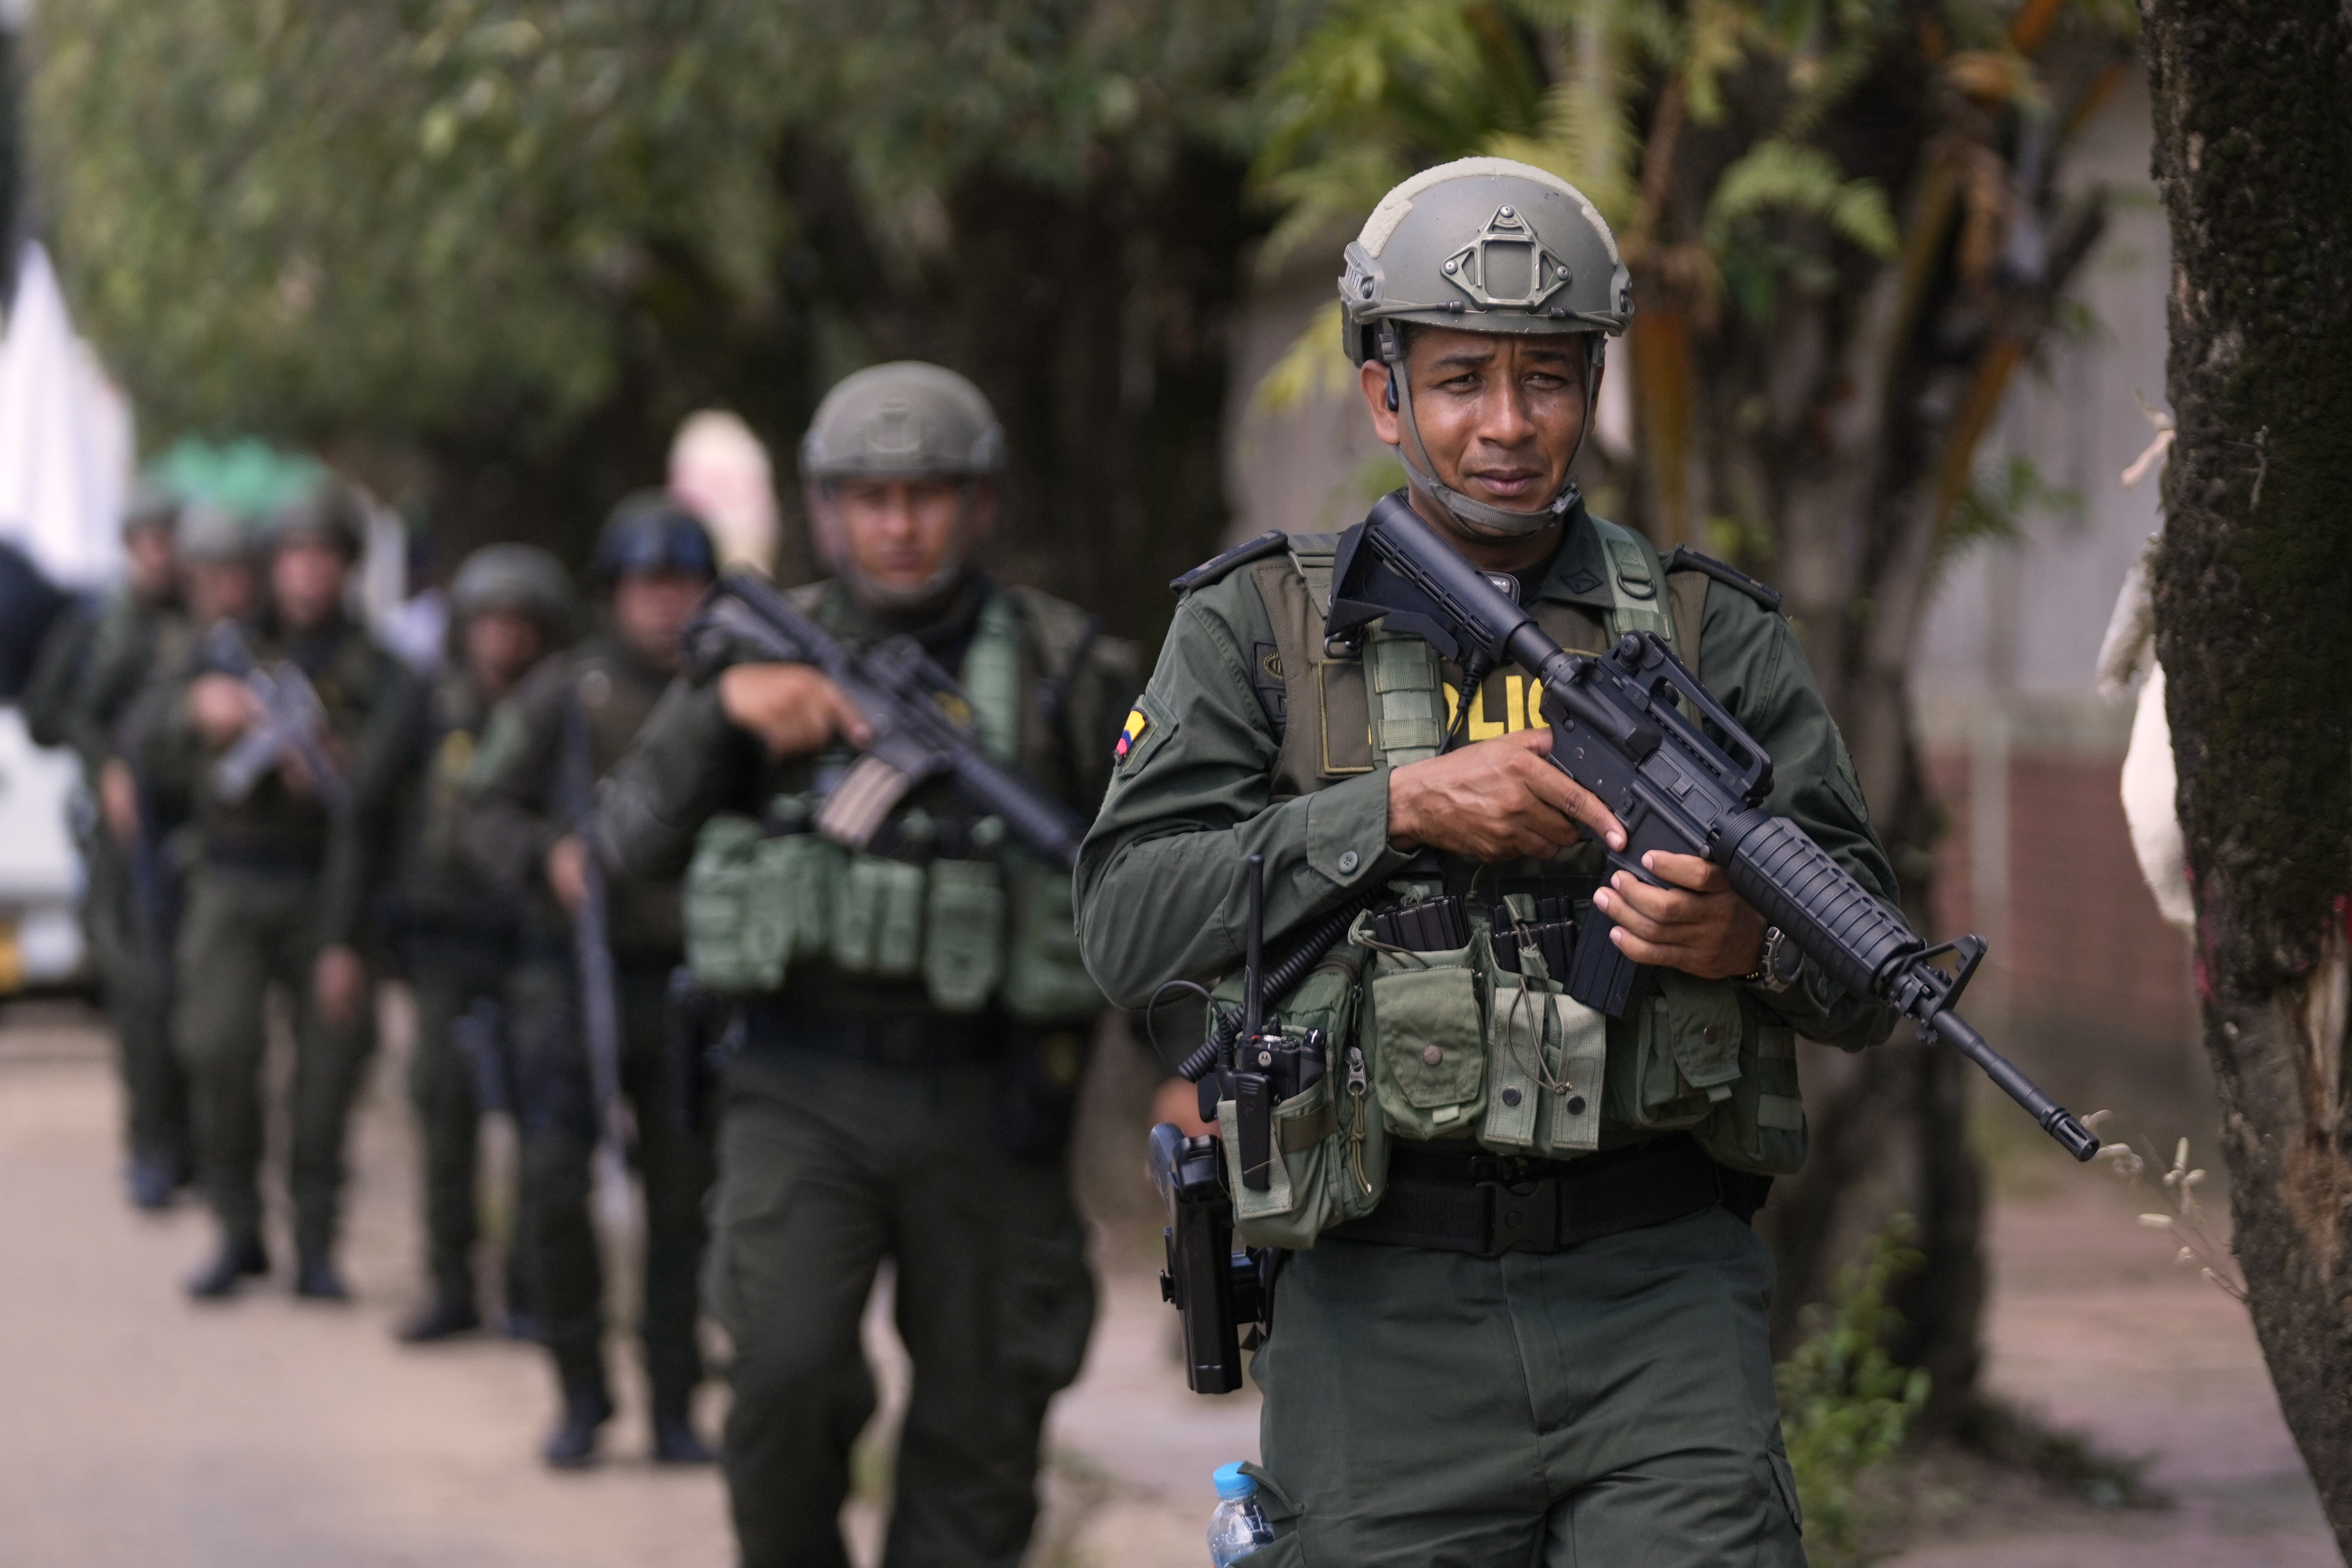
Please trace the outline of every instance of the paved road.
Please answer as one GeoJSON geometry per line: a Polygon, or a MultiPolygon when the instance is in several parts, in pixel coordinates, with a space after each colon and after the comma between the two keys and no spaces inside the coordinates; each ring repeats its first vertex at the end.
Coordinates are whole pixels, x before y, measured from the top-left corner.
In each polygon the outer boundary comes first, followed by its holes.
{"type": "MultiPolygon", "coordinates": [[[[121,1203],[114,1162],[115,1094],[98,1031],[72,1014],[17,1006],[0,1018],[0,1568],[317,1568],[720,1565],[732,1561],[715,1476],[658,1470],[643,1461],[642,1400],[625,1384],[627,1415],[610,1431],[612,1462],[584,1476],[551,1476],[532,1457],[552,1395],[538,1352],[488,1338],[423,1352],[394,1346],[388,1326],[415,1299],[412,1153],[392,1055],[378,1063],[359,1121],[349,1270],[359,1300],[344,1309],[295,1303],[279,1280],[224,1307],[192,1307],[176,1284],[210,1239],[194,1208],[143,1220],[121,1203]]],[[[2063,1172],[2013,1180],[1993,1224],[1997,1293],[1990,1326],[1992,1383],[2121,1450],[2158,1454],[2152,1478],[2180,1500],[2166,1512],[2098,1513],[2085,1508],[1961,1508],[1901,1568],[2186,1568],[2207,1563],[2298,1568],[2338,1562],[2285,1434],[2241,1308],[2168,1263],[2168,1243],[2132,1225],[2135,1200],[2063,1172]]],[[[1055,1408],[1047,1512],[1032,1568],[1198,1568],[1213,1466],[1256,1452],[1253,1396],[1203,1401],[1186,1393],[1172,1360],[1171,1321],[1140,1261],[1142,1237],[1119,1232],[1102,1249],[1116,1259],[1086,1374],[1055,1408]]],[[[870,1551],[878,1513],[870,1500],[851,1505],[851,1532],[870,1551]]],[[[899,1360],[877,1310],[868,1340],[894,1382],[899,1360]]]]}

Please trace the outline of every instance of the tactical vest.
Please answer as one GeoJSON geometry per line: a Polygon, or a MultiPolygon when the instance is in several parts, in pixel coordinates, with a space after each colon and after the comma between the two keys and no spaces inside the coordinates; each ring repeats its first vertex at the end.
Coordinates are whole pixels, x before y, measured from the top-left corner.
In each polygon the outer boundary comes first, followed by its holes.
{"type": "MultiPolygon", "coordinates": [[[[813,830],[823,785],[776,795],[761,816],[715,815],[701,829],[685,885],[688,966],[707,988],[740,996],[780,992],[794,965],[822,959],[846,974],[919,983],[931,1005],[944,1014],[972,1014],[994,1005],[1024,1022],[1064,1023],[1090,1018],[1106,1004],[1079,957],[1071,879],[1064,868],[1042,864],[1009,845],[1003,822],[990,816],[969,822],[902,805],[864,852],[851,852],[813,830]]],[[[972,731],[989,756],[1034,780],[1059,785],[1073,759],[1059,714],[1094,637],[1094,622],[1045,595],[1012,588],[988,596],[956,679],[970,703],[972,731]]],[[[848,758],[841,752],[819,760],[815,779],[836,775],[848,758]]]]}
{"type": "MultiPolygon", "coordinates": [[[[1608,1019],[1569,996],[1530,942],[1519,944],[1515,963],[1497,962],[1496,935],[1538,918],[1538,893],[1468,896],[1471,942],[1455,951],[1417,952],[1380,942],[1370,914],[1276,1009],[1289,1035],[1320,1027],[1333,1045],[1326,1076],[1275,1109],[1272,1182],[1262,1191],[1243,1183],[1232,1102],[1219,1106],[1239,1237],[1251,1245],[1305,1247],[1326,1227],[1370,1214],[1383,1195],[1388,1140],[1474,1142],[1495,1152],[1565,1159],[1600,1147],[1605,1124],[1613,1142],[1679,1130],[1727,1166],[1769,1175],[1795,1172],[1806,1152],[1792,1031],[1762,1016],[1734,981],[1706,982],[1670,970],[1642,969],[1624,1016],[1608,1019]]],[[[1268,611],[1276,644],[1253,649],[1254,680],[1283,738],[1271,781],[1275,801],[1312,793],[1352,776],[1435,756],[1455,720],[1457,698],[1429,643],[1375,626],[1359,646],[1326,641],[1337,534],[1305,534],[1246,568],[1268,611]]],[[[1697,570],[1667,571],[1646,542],[1622,527],[1591,517],[1606,557],[1611,602],[1605,616],[1544,600],[1531,606],[1540,627],[1570,651],[1598,654],[1630,631],[1655,632],[1696,670],[1709,576],[1697,570]]],[[[1471,695],[1470,739],[1540,722],[1540,689],[1525,672],[1501,670],[1471,695]]],[[[1389,896],[1411,904],[1444,891],[1436,882],[1399,880],[1389,896]]],[[[1215,988],[1220,1010],[1240,1005],[1237,973],[1215,988]]],[[[1589,890],[1575,900],[1579,921],[1590,912],[1589,890]]]]}

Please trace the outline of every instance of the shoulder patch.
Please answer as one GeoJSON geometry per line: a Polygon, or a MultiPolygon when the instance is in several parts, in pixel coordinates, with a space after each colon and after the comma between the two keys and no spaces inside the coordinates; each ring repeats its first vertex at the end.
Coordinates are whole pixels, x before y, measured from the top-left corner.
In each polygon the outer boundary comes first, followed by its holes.
{"type": "Polygon", "coordinates": [[[1748,595],[1769,612],[1778,613],[1782,602],[1782,595],[1777,590],[1742,573],[1720,561],[1693,550],[1688,545],[1678,545],[1666,563],[1668,574],[1696,570],[1748,595]]]}
{"type": "Polygon", "coordinates": [[[1171,580],[1170,586],[1172,592],[1181,595],[1222,577],[1237,566],[1273,553],[1286,547],[1287,537],[1282,531],[1271,530],[1255,538],[1216,555],[1171,580]]]}

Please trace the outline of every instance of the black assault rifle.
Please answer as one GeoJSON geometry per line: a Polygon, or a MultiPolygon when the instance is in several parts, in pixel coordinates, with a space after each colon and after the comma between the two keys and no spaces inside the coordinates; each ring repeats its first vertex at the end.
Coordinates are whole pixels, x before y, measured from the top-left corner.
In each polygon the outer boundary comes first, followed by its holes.
{"type": "MultiPolygon", "coordinates": [[[[1429,529],[1398,491],[1382,499],[1339,546],[1327,634],[1341,638],[1385,616],[1388,629],[1420,636],[1465,670],[1466,688],[1501,663],[1516,663],[1543,685],[1542,716],[1553,728],[1549,761],[1614,813],[1628,836],[1625,850],[1608,854],[1614,866],[1657,886],[1639,862],[1648,850],[1699,855],[1723,868],[1733,889],[1842,985],[1893,1006],[1917,1024],[1924,1039],[1948,1038],[2079,1162],[2094,1157],[2099,1140],[2000,1055],[1954,1011],[1986,948],[1976,935],[1930,948],[1793,822],[1761,808],[1771,786],[1771,759],[1654,634],[1632,634],[1601,658],[1570,655],[1539,629],[1530,613],[1429,529]],[[1677,694],[1724,738],[1719,745],[1674,703],[1677,694]],[[1948,954],[1958,961],[1950,974],[1934,962],[1948,954]]],[[[1568,987],[1581,1001],[1613,1014],[1622,1009],[1630,971],[1608,937],[1611,923],[1595,910],[1578,933],[1568,987]]]]}
{"type": "Polygon", "coordinates": [[[620,1024],[616,971],[610,945],[608,886],[593,832],[594,771],[586,710],[576,694],[566,694],[558,781],[558,804],[583,847],[583,899],[572,920],[575,973],[597,1129],[599,1184],[614,1205],[626,1202],[625,1131],[622,1119],[620,1087],[620,1024]]]}
{"type": "Polygon", "coordinates": [[[911,637],[892,637],[862,652],[852,652],[763,579],[739,570],[719,579],[686,637],[695,659],[723,655],[730,640],[764,659],[814,665],[839,686],[864,716],[873,734],[864,754],[826,798],[814,823],[822,835],[852,849],[863,849],[899,802],[915,787],[935,777],[947,776],[973,805],[1002,819],[1014,841],[1042,861],[1073,867],[1087,823],[1063,803],[987,756],[971,732],[969,700],[911,637]]]}
{"type": "Polygon", "coordinates": [[[206,640],[206,661],[211,668],[243,681],[261,707],[262,720],[234,742],[215,765],[215,785],[221,798],[232,804],[243,801],[264,775],[289,757],[297,758],[309,775],[317,798],[331,812],[341,812],[349,798],[349,782],[326,748],[326,713],[311,684],[299,666],[289,660],[258,664],[234,621],[224,621],[215,626],[206,640]]]}

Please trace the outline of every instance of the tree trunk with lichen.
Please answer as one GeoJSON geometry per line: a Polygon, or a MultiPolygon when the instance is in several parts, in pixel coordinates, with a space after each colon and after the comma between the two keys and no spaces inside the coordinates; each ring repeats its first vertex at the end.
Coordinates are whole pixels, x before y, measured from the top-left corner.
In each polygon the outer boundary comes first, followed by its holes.
{"type": "Polygon", "coordinates": [[[2221,1095],[2236,1244],[2255,1326],[2287,1419],[2343,1551],[2352,1556],[2352,1080],[2347,1080],[2347,890],[2352,885],[2352,13],[2337,0],[2251,0],[2231,6],[2146,0],[2143,45],[2156,109],[2155,170],[2171,226],[2173,264],[2168,387],[2179,430],[2165,483],[2167,524],[2154,564],[2154,606],[2198,917],[2198,970],[2206,1037],[2221,1095]]]}

